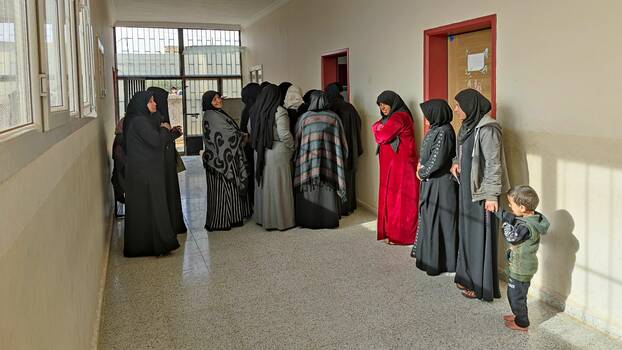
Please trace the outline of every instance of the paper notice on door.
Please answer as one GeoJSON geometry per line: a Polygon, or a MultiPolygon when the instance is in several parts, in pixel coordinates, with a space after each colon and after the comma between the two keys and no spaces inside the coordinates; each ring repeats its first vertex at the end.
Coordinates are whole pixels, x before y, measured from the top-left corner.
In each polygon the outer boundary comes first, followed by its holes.
{"type": "Polygon", "coordinates": [[[481,52],[483,53],[472,54],[468,54],[467,57],[467,62],[468,70],[469,72],[476,71],[480,71],[484,69],[485,65],[485,58],[486,52],[481,52]]]}

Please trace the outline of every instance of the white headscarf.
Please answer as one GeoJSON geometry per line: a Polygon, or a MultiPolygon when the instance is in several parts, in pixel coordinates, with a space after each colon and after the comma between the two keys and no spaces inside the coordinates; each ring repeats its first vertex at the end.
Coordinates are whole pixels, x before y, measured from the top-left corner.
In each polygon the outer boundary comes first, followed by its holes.
{"type": "Polygon", "coordinates": [[[302,92],[300,88],[295,85],[291,85],[288,89],[285,97],[283,106],[288,109],[298,109],[304,102],[302,96],[302,92]]]}

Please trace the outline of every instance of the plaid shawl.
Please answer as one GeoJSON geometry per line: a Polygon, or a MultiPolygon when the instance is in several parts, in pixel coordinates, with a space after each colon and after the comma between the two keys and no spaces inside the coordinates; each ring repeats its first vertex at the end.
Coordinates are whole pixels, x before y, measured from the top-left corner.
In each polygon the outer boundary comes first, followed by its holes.
{"type": "Polygon", "coordinates": [[[346,201],[345,164],[348,153],[348,148],[342,124],[339,118],[334,112],[326,110],[324,111],[309,111],[302,115],[296,126],[296,138],[298,147],[296,156],[294,186],[296,190],[308,191],[320,186],[328,186],[338,194],[342,202],[346,201]]]}

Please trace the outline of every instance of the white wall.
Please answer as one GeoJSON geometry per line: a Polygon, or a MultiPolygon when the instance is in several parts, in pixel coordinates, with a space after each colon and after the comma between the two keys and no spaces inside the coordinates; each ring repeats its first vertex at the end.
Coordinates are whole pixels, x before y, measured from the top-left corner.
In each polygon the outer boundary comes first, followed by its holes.
{"type": "Polygon", "coordinates": [[[95,348],[99,326],[98,314],[108,246],[112,203],[109,176],[109,152],[114,126],[114,107],[112,96],[111,68],[113,63],[112,31],[108,0],[91,0],[92,19],[94,35],[100,37],[106,49],[104,68],[108,98],[98,100],[98,116],[94,119],[75,120],[51,132],[39,135],[37,143],[17,143],[22,149],[10,150],[16,144],[10,142],[0,145],[0,158],[13,160],[9,167],[18,166],[9,177],[0,179],[0,337],[0,349],[82,349],[95,348]],[[55,140],[48,150],[34,149],[51,137],[55,140]],[[18,158],[30,153],[36,154],[23,165],[18,158]]]}
{"type": "Polygon", "coordinates": [[[350,48],[350,74],[351,96],[363,119],[363,140],[367,151],[361,159],[358,194],[361,201],[375,209],[377,200],[378,168],[370,127],[379,116],[375,101],[381,90],[390,89],[399,92],[415,114],[418,135],[422,135],[421,111],[417,106],[423,99],[423,30],[491,14],[497,14],[497,91],[498,117],[504,128],[504,139],[512,184],[530,183],[540,192],[542,201],[541,210],[553,221],[549,235],[543,239],[540,255],[540,270],[533,282],[534,292],[555,304],[566,304],[566,312],[622,337],[622,269],[622,234],[619,228],[622,221],[616,214],[622,211],[622,140],[616,126],[621,117],[617,103],[622,72],[619,68],[622,46],[620,42],[622,1],[602,0],[588,4],[582,1],[511,1],[475,0],[466,2],[457,0],[421,1],[322,0],[308,1],[293,1],[248,27],[242,33],[243,45],[247,46],[244,66],[263,64],[265,79],[275,82],[290,81],[305,89],[320,88],[320,54],[343,48],[350,48]]]}

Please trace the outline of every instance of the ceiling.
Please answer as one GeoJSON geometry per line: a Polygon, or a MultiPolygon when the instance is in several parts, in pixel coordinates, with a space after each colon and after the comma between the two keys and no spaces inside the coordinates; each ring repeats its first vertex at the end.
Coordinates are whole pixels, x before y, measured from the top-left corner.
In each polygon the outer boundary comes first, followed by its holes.
{"type": "Polygon", "coordinates": [[[112,0],[114,7],[114,16],[117,23],[129,22],[146,23],[153,22],[207,24],[228,24],[245,26],[250,24],[288,2],[290,0],[112,0]]]}

